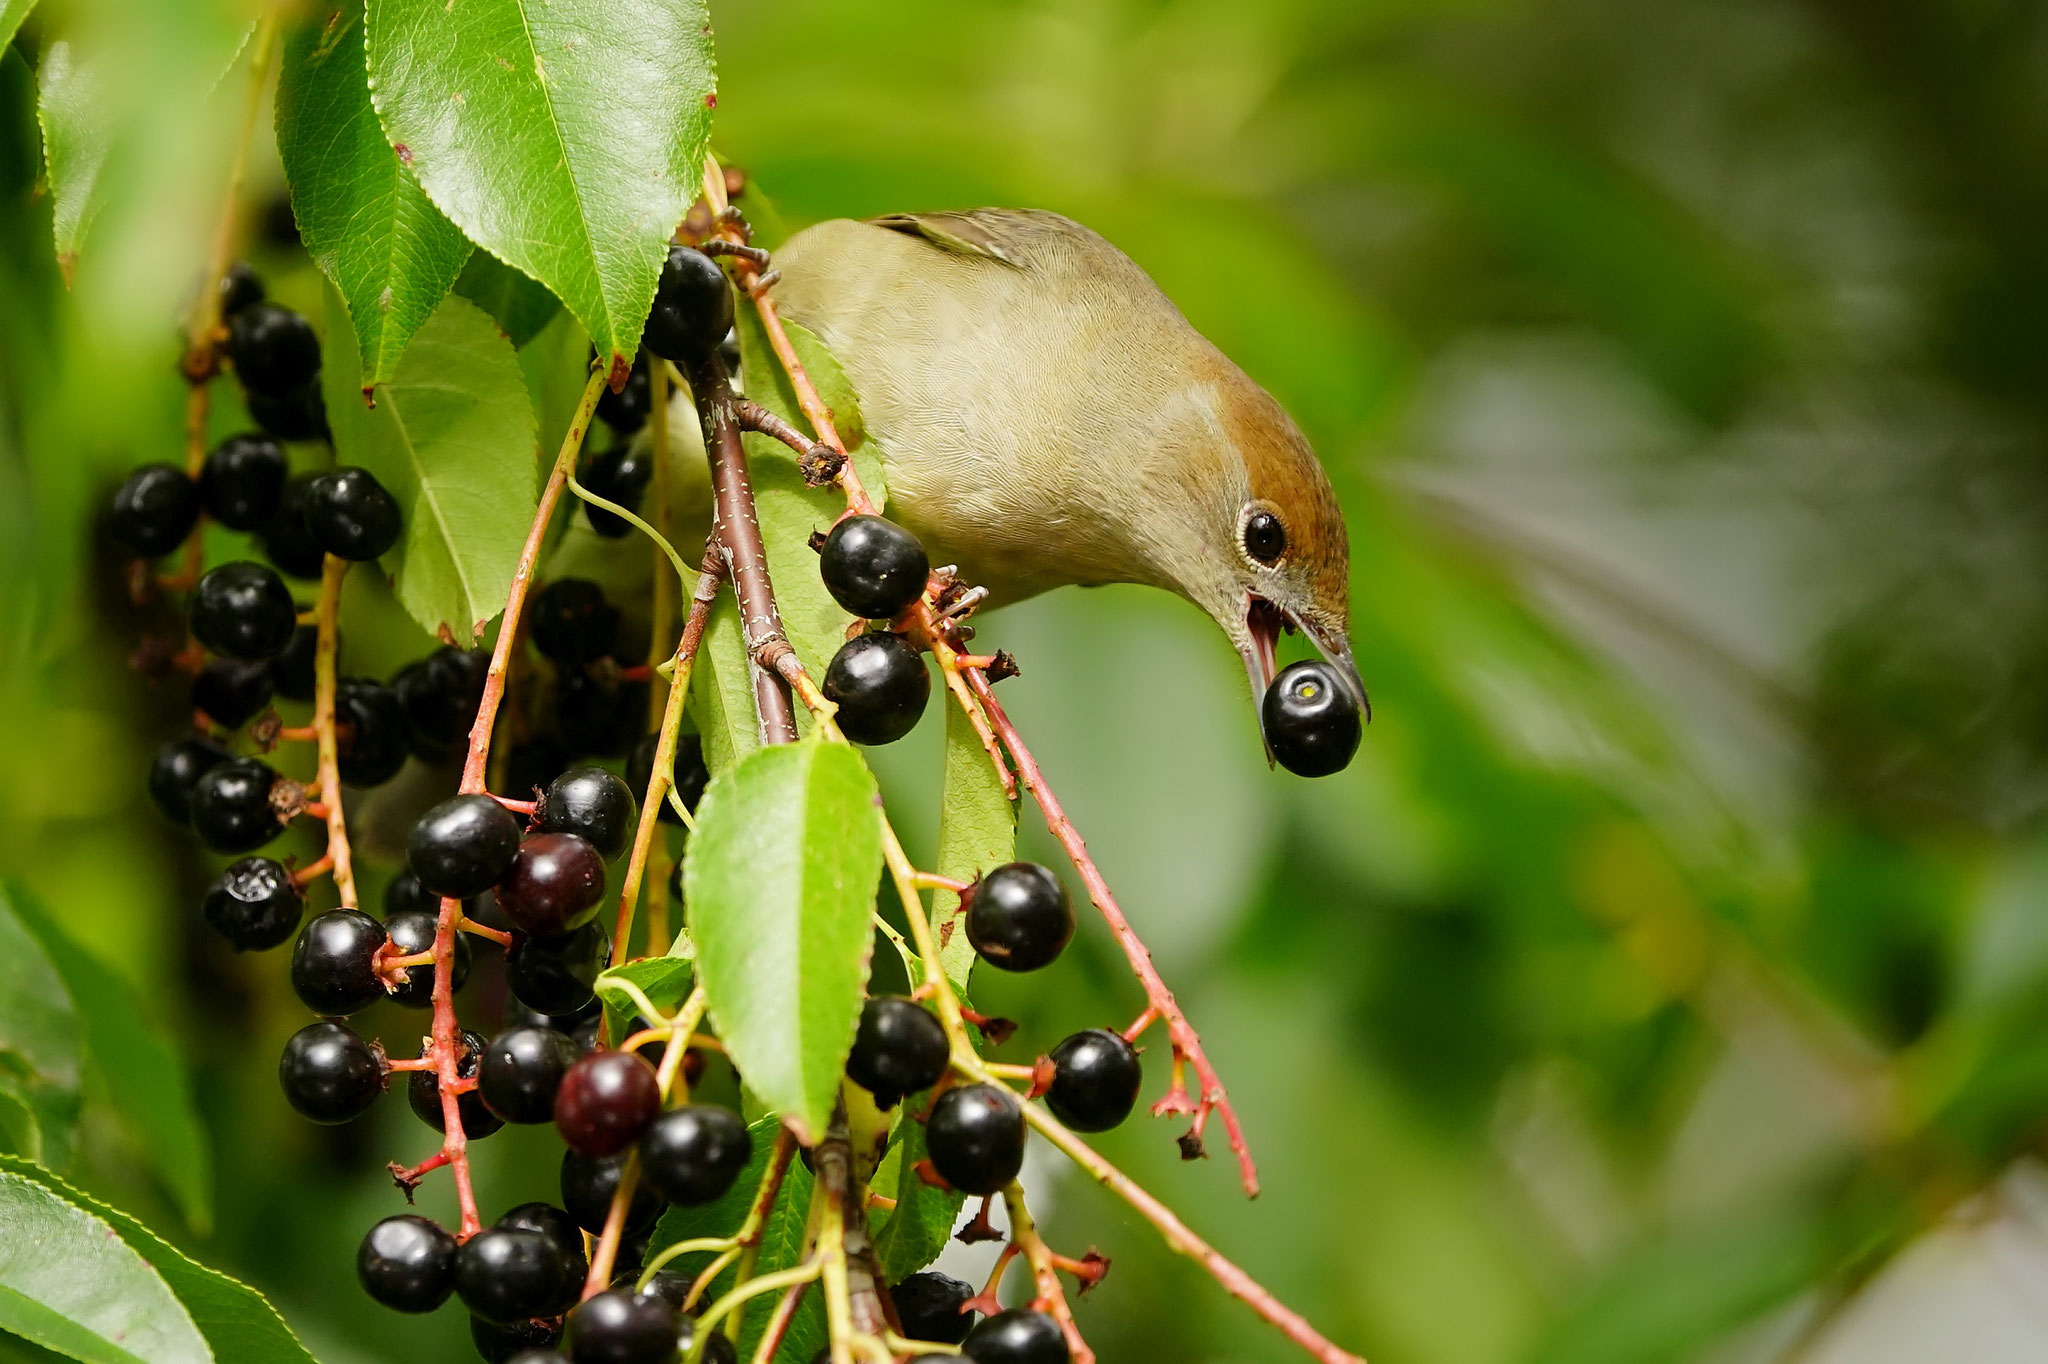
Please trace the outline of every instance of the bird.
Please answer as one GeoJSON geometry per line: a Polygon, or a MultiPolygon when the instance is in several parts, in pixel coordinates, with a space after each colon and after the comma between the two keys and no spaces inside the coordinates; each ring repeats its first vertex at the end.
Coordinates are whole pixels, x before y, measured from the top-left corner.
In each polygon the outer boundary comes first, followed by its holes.
{"type": "Polygon", "coordinates": [[[1242,658],[1256,706],[1274,679],[1277,636],[1290,625],[1312,639],[1368,716],[1370,708],[1349,641],[1349,550],[1345,521],[1328,477],[1300,429],[1278,402],[1197,331],[1138,263],[1093,230],[1049,210],[987,208],[822,221],[795,234],[774,251],[775,297],[783,315],[819,337],[847,375],[887,478],[888,512],[999,607],[1062,586],[1138,583],[1173,592],[1207,612],[1242,658]]]}

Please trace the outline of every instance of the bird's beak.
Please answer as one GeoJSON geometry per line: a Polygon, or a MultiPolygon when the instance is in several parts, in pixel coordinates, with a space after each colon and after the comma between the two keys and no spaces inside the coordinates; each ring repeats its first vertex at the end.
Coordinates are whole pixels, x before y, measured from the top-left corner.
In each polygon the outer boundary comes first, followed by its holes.
{"type": "Polygon", "coordinates": [[[1360,707],[1362,715],[1369,722],[1371,718],[1370,700],[1355,663],[1348,638],[1341,628],[1323,625],[1255,594],[1247,606],[1246,623],[1250,644],[1239,649],[1246,667],[1255,707],[1262,701],[1276,674],[1276,650],[1280,631],[1290,625],[1306,634],[1335,668],[1360,707]]]}
{"type": "Polygon", "coordinates": [[[1336,668],[1345,684],[1359,705],[1364,720],[1369,723],[1372,717],[1370,700],[1356,665],[1346,633],[1340,628],[1322,626],[1297,616],[1292,616],[1298,626],[1313,640],[1328,662],[1336,668]]]}

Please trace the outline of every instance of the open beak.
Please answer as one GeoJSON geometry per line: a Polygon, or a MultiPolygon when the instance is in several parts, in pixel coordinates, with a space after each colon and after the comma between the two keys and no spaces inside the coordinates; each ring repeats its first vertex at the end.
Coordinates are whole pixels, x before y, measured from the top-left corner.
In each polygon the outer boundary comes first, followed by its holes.
{"type": "Polygon", "coordinates": [[[1323,626],[1254,594],[1247,607],[1246,624],[1252,645],[1241,651],[1251,685],[1254,705],[1261,703],[1275,676],[1277,640],[1284,628],[1298,628],[1313,641],[1329,663],[1333,665],[1358,704],[1365,721],[1371,721],[1371,703],[1355,663],[1347,636],[1341,629],[1323,626]]]}

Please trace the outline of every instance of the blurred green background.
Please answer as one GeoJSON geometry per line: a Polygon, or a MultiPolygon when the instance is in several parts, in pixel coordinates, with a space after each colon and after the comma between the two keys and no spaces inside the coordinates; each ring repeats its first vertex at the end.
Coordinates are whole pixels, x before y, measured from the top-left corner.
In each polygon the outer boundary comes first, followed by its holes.
{"type": "MultiPolygon", "coordinates": [[[[1328,464],[1352,523],[1354,636],[1378,716],[1349,772],[1313,784],[1266,770],[1237,662],[1195,609],[1142,589],[1072,590],[985,618],[979,639],[1023,660],[1004,694],[1231,1084],[1266,1180],[1248,1205],[1226,1159],[1182,1166],[1168,1124],[1133,1121],[1101,1146],[1336,1340],[1384,1364],[2042,1357],[2048,1197],[2031,1163],[2048,1116],[2048,186],[2048,7],[2033,0],[1041,0],[737,0],[714,4],[721,76],[715,140],[791,222],[917,208],[1031,204],[1075,215],[1127,249],[1213,340],[1292,409],[1328,464]]],[[[147,755],[183,723],[183,697],[128,670],[141,622],[91,541],[94,511],[128,465],[177,454],[176,330],[218,197],[237,84],[215,85],[243,13],[229,0],[51,0],[0,66],[0,866],[130,984],[191,1065],[218,1185],[211,1229],[186,1224],[91,1094],[75,1174],[86,1186],[270,1293],[327,1361],[466,1358],[459,1312],[413,1321],[370,1310],[352,1281],[355,1240],[396,1203],[382,1164],[426,1155],[432,1137],[395,1101],[351,1129],[310,1128],[278,1100],[274,1057],[301,1017],[278,956],[236,959],[196,922],[207,857],[156,818],[142,791],[147,755]],[[68,291],[51,256],[32,105],[37,54],[69,24],[99,29],[127,63],[104,106],[129,136],[68,291]]],[[[1108,1198],[1049,1159],[1032,1166],[1052,1241],[1116,1261],[1078,1315],[1105,1362],[1288,1360],[1292,1349],[1108,1198]]],[[[983,987],[1023,1028],[1007,1059],[1026,1059],[1074,1027],[1126,1022],[1142,998],[1095,923],[1052,973],[983,987]]],[[[551,1191],[551,1141],[512,1129],[479,1148],[486,1212],[551,1191]]],[[[262,223],[279,178],[267,141],[258,155],[250,253],[286,300],[317,313],[318,277],[262,223]]],[[[931,839],[939,745],[932,725],[876,759],[905,825],[931,839]]],[[[349,670],[383,674],[427,644],[399,624],[358,638],[349,670]]],[[[408,1040],[419,1019],[391,1011],[365,1028],[408,1040]]]]}

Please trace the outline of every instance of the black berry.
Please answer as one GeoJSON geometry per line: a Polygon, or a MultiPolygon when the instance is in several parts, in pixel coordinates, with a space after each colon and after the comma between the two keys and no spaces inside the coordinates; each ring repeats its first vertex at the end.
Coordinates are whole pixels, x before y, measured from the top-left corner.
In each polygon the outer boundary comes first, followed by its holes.
{"type": "Polygon", "coordinates": [[[608,1156],[623,1151],[636,1140],[660,1112],[661,1095],[654,1067],[635,1053],[611,1049],[580,1058],[565,1075],[556,1095],[554,1118],[557,1129],[570,1148],[590,1156],[608,1156]]]}
{"type": "Polygon", "coordinates": [[[565,1294],[550,1314],[564,1310],[575,1302],[589,1268],[581,1230],[565,1210],[543,1202],[535,1201],[516,1206],[498,1218],[494,1225],[501,1228],[536,1231],[550,1238],[561,1252],[569,1271],[565,1294]]]}
{"type": "Polygon", "coordinates": [[[1052,872],[1037,863],[1012,862],[990,871],[969,892],[965,926],[969,941],[980,956],[992,966],[1015,973],[1040,969],[1058,958],[1074,932],[1074,913],[1063,886],[1052,872]]]}
{"type": "Polygon", "coordinates": [[[902,1324],[902,1334],[906,1339],[958,1345],[976,1322],[975,1314],[960,1309],[976,1292],[967,1282],[939,1272],[926,1271],[910,1275],[891,1289],[890,1296],[902,1324]]]}
{"type": "Polygon", "coordinates": [[[266,298],[265,286],[253,268],[246,261],[235,261],[218,283],[222,319],[229,319],[253,304],[266,298]]]}
{"type": "Polygon", "coordinates": [[[263,711],[270,703],[274,687],[269,663],[217,658],[207,663],[193,682],[190,696],[193,706],[222,728],[236,729],[263,711]]]}
{"type": "Polygon", "coordinates": [[[503,877],[519,852],[521,827],[518,817],[489,796],[465,793],[446,800],[430,809],[414,826],[408,840],[408,864],[422,886],[437,895],[463,899],[483,892],[503,877]]]}
{"type": "Polygon", "coordinates": [[[503,781],[504,793],[519,799],[533,798],[572,764],[572,756],[564,746],[551,736],[541,735],[516,744],[512,747],[503,781]]]}
{"type": "Polygon", "coordinates": [[[1058,1323],[1050,1315],[1026,1309],[1010,1309],[985,1319],[971,1330],[962,1344],[963,1355],[975,1364],[1069,1364],[1071,1357],[1068,1344],[1058,1323]]]}
{"type": "Polygon", "coordinates": [[[116,541],[133,553],[146,558],[160,557],[181,545],[195,525],[202,506],[199,490],[183,469],[168,463],[152,463],[136,469],[115,493],[108,528],[116,541]]]}
{"type": "MultiPolygon", "coordinates": [[[[679,734],[676,739],[672,779],[674,787],[686,809],[694,811],[709,780],[708,766],[704,757],[701,736],[694,734],[679,734]]],[[[658,742],[658,735],[648,735],[635,746],[626,764],[626,782],[635,795],[646,792],[651,779],[658,742]]],[[[680,825],[681,821],[665,798],[658,817],[664,822],[680,825]]]]}
{"type": "MultiPolygon", "coordinates": [[[[591,493],[636,513],[653,473],[652,452],[621,444],[594,457],[579,480],[591,493]]],[[[586,501],[584,508],[591,529],[602,537],[616,539],[626,537],[634,528],[631,523],[608,510],[586,501]]]]}
{"type": "Polygon", "coordinates": [[[846,1068],[847,1076],[872,1093],[880,1106],[889,1107],[906,1095],[932,1087],[945,1073],[950,1049],[942,1026],[934,1015],[907,998],[872,998],[864,1004],[846,1068]]]}
{"type": "Polygon", "coordinates": [[[616,775],[600,767],[582,767],[563,774],[550,783],[540,801],[538,828],[545,832],[576,835],[592,844],[606,861],[616,860],[630,847],[636,830],[638,809],[633,791],[616,775]]]}
{"type": "Polygon", "coordinates": [[[302,1028],[288,1040],[279,1065],[279,1081],[289,1104],[303,1116],[318,1124],[340,1124],[364,1114],[385,1087],[384,1070],[371,1046],[347,1026],[322,1020],[302,1028]]]}
{"type": "Polygon", "coordinates": [[[611,944],[602,926],[593,920],[570,934],[549,938],[520,937],[506,956],[507,987],[523,1005],[549,1016],[575,1014],[589,1006],[594,998],[593,983],[606,964],[611,944]]]}
{"type": "Polygon", "coordinates": [[[926,551],[916,536],[888,519],[873,515],[856,515],[844,518],[832,528],[821,549],[820,570],[827,589],[840,605],[853,614],[870,619],[893,620],[922,595],[931,569],[926,551]]]}
{"type": "Polygon", "coordinates": [[[391,549],[399,537],[403,520],[398,502],[368,470],[350,465],[319,475],[308,484],[303,514],[308,532],[326,552],[350,561],[361,562],[378,558],[391,549]]]}
{"type": "Polygon", "coordinates": [[[578,755],[612,757],[626,755],[643,725],[647,709],[647,684],[593,676],[578,668],[563,668],[558,675],[555,696],[555,726],[568,750],[578,755]]]}
{"type": "Polygon", "coordinates": [[[292,957],[291,982],[296,995],[318,1016],[340,1017],[355,1013],[382,998],[385,992],[373,968],[376,955],[388,940],[384,924],[356,909],[342,908],[319,914],[307,922],[299,934],[292,957]]]}
{"type": "Polygon", "coordinates": [[[557,663],[574,665],[592,661],[607,653],[618,631],[619,615],[597,583],[586,579],[563,578],[551,582],[535,596],[528,613],[528,631],[536,647],[543,655],[557,663]]]}
{"type": "MultiPolygon", "coordinates": [[[[437,933],[438,913],[416,910],[389,916],[384,925],[394,952],[400,955],[410,955],[431,950],[437,933]]],[[[409,980],[388,994],[394,1002],[409,1008],[426,1008],[431,1006],[437,967],[430,962],[403,968],[409,980]]],[[[451,990],[462,990],[470,973],[472,956],[466,934],[456,933],[451,954],[453,968],[451,990]]]]}
{"type": "Polygon", "coordinates": [[[238,659],[265,660],[285,651],[297,627],[297,608],[288,589],[275,571],[262,564],[244,561],[220,565],[201,576],[193,592],[188,619],[193,636],[210,651],[238,659]]]}
{"type": "Polygon", "coordinates": [[[1098,1028],[1073,1034],[1057,1045],[1050,1055],[1055,1075],[1044,1097],[1053,1114],[1068,1127],[1080,1132],[1100,1132],[1116,1127],[1129,1115],[1135,1103],[1143,1077],[1137,1051],[1119,1034],[1098,1028]]]}
{"type": "Polygon", "coordinates": [[[292,701],[312,702],[315,692],[315,672],[318,631],[314,625],[299,625],[286,649],[268,662],[275,694],[292,701]]]}
{"type": "MultiPolygon", "coordinates": [[[[624,1154],[606,1157],[588,1156],[573,1150],[565,1152],[560,1175],[562,1205],[581,1228],[594,1234],[601,1232],[617,1189],[626,1160],[624,1154]]],[[[628,1232],[650,1228],[666,1206],[662,1197],[643,1180],[637,1183],[625,1217],[628,1232]]]]}
{"type": "Polygon", "coordinates": [[[358,788],[373,788],[393,778],[403,766],[408,753],[408,728],[402,704],[393,690],[369,678],[352,677],[339,679],[336,690],[336,718],[338,726],[338,772],[343,783],[358,788]]]}
{"type": "Polygon", "coordinates": [[[252,851],[274,839],[284,827],[270,800],[278,775],[262,761],[252,758],[236,758],[218,763],[202,774],[192,788],[189,805],[191,826],[204,844],[216,852],[235,853],[252,851]]]}
{"type": "Polygon", "coordinates": [[[258,533],[257,537],[267,559],[282,573],[301,579],[318,580],[322,574],[325,552],[306,529],[305,512],[308,491],[313,475],[300,475],[287,481],[276,512],[258,533]]]}
{"type": "Polygon", "coordinates": [[[311,326],[301,314],[268,302],[256,302],[238,311],[229,323],[229,333],[225,348],[245,389],[252,394],[285,395],[310,383],[320,369],[320,343],[311,326]]]}
{"type": "Polygon", "coordinates": [[[927,1147],[935,1169],[957,1190],[972,1195],[995,1194],[1009,1184],[1021,1169],[1025,1142],[1025,1118],[1020,1102],[1009,1089],[993,1084],[977,1084],[949,1089],[936,1100],[927,1123],[927,1147]]]}
{"type": "Polygon", "coordinates": [[[304,900],[287,869],[272,859],[252,857],[230,863],[210,885],[202,901],[202,915],[210,927],[239,951],[266,950],[287,941],[300,922],[304,900]]]}
{"type": "MultiPolygon", "coordinates": [[[[433,916],[438,916],[442,898],[426,890],[419,882],[417,877],[408,869],[400,872],[387,884],[382,903],[386,918],[410,911],[421,911],[433,916]]],[[[466,900],[464,904],[466,913],[474,906],[474,902],[466,900]]]]}
{"type": "Polygon", "coordinates": [[[207,454],[198,483],[206,511],[220,524],[237,531],[254,531],[265,525],[278,511],[289,474],[287,457],[274,439],[262,434],[246,433],[228,437],[207,454]]]}
{"type": "Polygon", "coordinates": [[[444,759],[464,749],[478,710],[488,671],[488,655],[450,645],[404,667],[392,678],[391,685],[404,712],[412,752],[429,762],[444,759]]]}
{"type": "Polygon", "coordinates": [[[907,735],[920,718],[930,697],[930,679],[922,658],[903,636],[882,631],[862,634],[842,646],[828,665],[822,687],[825,695],[838,706],[837,723],[848,739],[864,745],[889,744],[907,735]]]}
{"type": "Polygon", "coordinates": [[[455,1290],[467,1307],[478,1316],[503,1324],[550,1314],[561,1298],[571,1269],[559,1246],[546,1233],[520,1228],[490,1227],[479,1232],[462,1245],[455,1264],[455,1290]]]}
{"type": "Polygon", "coordinates": [[[328,438],[330,434],[318,378],[279,396],[245,391],[245,402],[251,417],[263,431],[283,441],[302,441],[328,438]]]}
{"type": "Polygon", "coordinates": [[[424,1217],[408,1214],[388,1217],[372,1227],[361,1243],[356,1260],[359,1280],[370,1297],[387,1308],[406,1313],[424,1313],[435,1309],[453,1293],[457,1242],[445,1229],[424,1217]]]}
{"type": "Polygon", "coordinates": [[[494,889],[498,906],[519,930],[536,937],[562,936],[591,920],[604,896],[606,879],[603,856],[591,842],[572,834],[542,832],[525,838],[511,868],[494,889]]]}
{"type": "MultiPolygon", "coordinates": [[[[420,1120],[437,1131],[445,1130],[439,1075],[436,1071],[419,1070],[410,1072],[408,1080],[408,1099],[411,1109],[420,1120]]],[[[475,1089],[458,1095],[458,1110],[466,1137],[480,1140],[498,1131],[504,1122],[487,1108],[475,1089]]],[[[462,1029],[457,1056],[457,1076],[463,1079],[472,1079],[477,1076],[486,1041],[474,1031],[462,1029]]]]}
{"type": "Polygon", "coordinates": [[[174,740],[160,748],[152,762],[147,785],[152,800],[167,819],[179,824],[189,823],[191,794],[195,785],[204,773],[231,756],[213,743],[197,739],[174,740]]]}
{"type": "Polygon", "coordinates": [[[654,301],[643,335],[643,346],[656,355],[687,367],[714,352],[733,325],[733,298],[726,276],[714,260],[692,247],[671,247],[658,282],[654,301]]]}
{"type": "Polygon", "coordinates": [[[596,406],[596,415],[621,436],[631,435],[645,425],[651,410],[651,381],[648,355],[645,350],[637,351],[624,387],[616,393],[607,385],[600,393],[596,406]]]}
{"type": "Polygon", "coordinates": [[[1346,768],[1358,746],[1363,732],[1358,704],[1335,667],[1320,661],[1302,661],[1289,666],[1278,675],[1267,690],[1260,709],[1265,738],[1274,758],[1291,772],[1306,777],[1327,776],[1346,768]]]}
{"type": "Polygon", "coordinates": [[[491,1111],[507,1121],[524,1125],[552,1121],[556,1094],[567,1071],[577,1061],[580,1051],[571,1036],[547,1026],[517,1026],[498,1033],[485,1047],[479,1074],[478,1094],[491,1111]]]}
{"type": "Polygon", "coordinates": [[[574,1364],[672,1364],[677,1355],[679,1320],[674,1310],[658,1297],[610,1289],[587,1298],[569,1314],[565,1324],[565,1343],[574,1364]]]}
{"type": "Polygon", "coordinates": [[[710,1104],[690,1104],[661,1113],[640,1138],[639,1151],[643,1176],[665,1197],[677,1205],[690,1206],[716,1201],[730,1189],[744,1169],[751,1154],[751,1140],[744,1121],[730,1109],[710,1104]]]}
{"type": "Polygon", "coordinates": [[[564,1358],[552,1350],[561,1338],[561,1326],[552,1320],[523,1320],[502,1325],[472,1314],[470,1325],[471,1339],[481,1358],[489,1364],[566,1364],[564,1358]]]}

